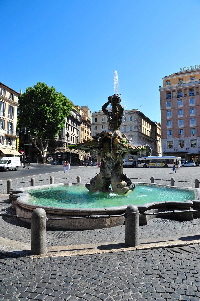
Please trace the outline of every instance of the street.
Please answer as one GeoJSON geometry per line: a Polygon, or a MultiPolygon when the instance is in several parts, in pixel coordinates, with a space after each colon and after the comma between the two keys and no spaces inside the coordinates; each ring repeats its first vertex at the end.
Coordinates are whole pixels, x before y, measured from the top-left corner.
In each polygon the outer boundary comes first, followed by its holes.
{"type": "MultiPolygon", "coordinates": [[[[35,163],[31,163],[30,166],[26,166],[25,168],[21,167],[19,167],[17,171],[14,171],[0,172],[0,180],[13,179],[18,178],[22,178],[28,176],[43,174],[48,173],[56,172],[64,170],[62,165],[39,164],[35,163]]],[[[79,167],[77,166],[71,166],[71,169],[75,169],[79,167]]]]}

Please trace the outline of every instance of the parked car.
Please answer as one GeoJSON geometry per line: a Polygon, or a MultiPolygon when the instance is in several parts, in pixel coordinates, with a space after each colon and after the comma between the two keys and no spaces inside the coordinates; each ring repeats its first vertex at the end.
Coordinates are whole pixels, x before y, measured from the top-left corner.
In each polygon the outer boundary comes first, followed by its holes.
{"type": "Polygon", "coordinates": [[[195,167],[196,166],[195,162],[191,161],[186,161],[182,162],[181,166],[186,167],[195,167]]]}

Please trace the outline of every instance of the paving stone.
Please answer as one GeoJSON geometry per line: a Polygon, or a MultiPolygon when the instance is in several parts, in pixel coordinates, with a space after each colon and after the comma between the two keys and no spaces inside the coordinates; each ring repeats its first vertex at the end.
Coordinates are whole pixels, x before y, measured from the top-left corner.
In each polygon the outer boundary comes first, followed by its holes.
{"type": "MultiPolygon", "coordinates": [[[[18,301],[29,300],[61,300],[86,300],[91,301],[104,300],[108,301],[127,300],[147,301],[154,300],[158,301],[177,300],[200,300],[200,282],[199,278],[200,266],[200,249],[198,244],[194,245],[172,248],[118,252],[98,255],[90,255],[50,258],[36,258],[32,259],[28,256],[23,257],[18,253],[0,252],[1,278],[0,287],[0,300],[18,301]]],[[[81,231],[47,231],[47,246],[53,245],[74,244],[102,242],[124,241],[124,225],[112,228],[81,231]]],[[[140,227],[140,239],[158,239],[162,240],[172,235],[185,237],[199,232],[200,224],[200,219],[184,222],[156,219],[148,222],[147,226],[140,227]]],[[[30,241],[30,226],[15,220],[10,222],[0,218],[0,236],[26,243],[30,241]]],[[[10,204],[4,204],[5,208],[9,208],[10,204]]],[[[2,205],[0,202],[0,210],[2,205]]]]}

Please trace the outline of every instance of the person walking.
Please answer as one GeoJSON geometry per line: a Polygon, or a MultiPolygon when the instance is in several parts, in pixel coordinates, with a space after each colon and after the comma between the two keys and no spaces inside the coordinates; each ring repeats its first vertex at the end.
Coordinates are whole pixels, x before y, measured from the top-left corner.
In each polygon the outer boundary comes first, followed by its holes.
{"type": "Polygon", "coordinates": [[[70,170],[70,163],[68,161],[64,161],[63,165],[64,173],[67,173],[65,172],[70,170]]]}
{"type": "Polygon", "coordinates": [[[175,162],[172,169],[175,174],[176,172],[176,165],[175,162]]]}

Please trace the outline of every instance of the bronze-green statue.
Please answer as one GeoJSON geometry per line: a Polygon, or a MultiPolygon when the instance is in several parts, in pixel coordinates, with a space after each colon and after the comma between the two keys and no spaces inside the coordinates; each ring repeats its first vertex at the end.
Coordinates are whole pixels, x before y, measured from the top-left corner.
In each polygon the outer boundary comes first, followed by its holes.
{"type": "Polygon", "coordinates": [[[91,192],[101,191],[102,192],[107,192],[111,191],[118,194],[124,194],[133,189],[134,187],[131,181],[123,172],[123,159],[134,147],[131,145],[124,134],[123,136],[119,130],[122,120],[124,108],[120,105],[121,99],[117,93],[112,96],[108,97],[108,101],[102,106],[102,110],[107,117],[108,118],[109,130],[108,132],[104,131],[94,137],[92,141],[87,142],[83,144],[82,148],[86,150],[91,150],[96,152],[100,158],[101,163],[100,166],[100,173],[90,180],[90,183],[86,184],[87,189],[91,192]],[[109,106],[110,104],[110,108],[106,108],[109,106]]]}
{"type": "Polygon", "coordinates": [[[117,94],[112,95],[114,96],[110,96],[109,95],[108,100],[102,107],[102,110],[107,117],[108,118],[109,128],[112,131],[118,130],[119,129],[122,122],[123,113],[124,109],[123,108],[120,104],[121,100],[120,96],[117,94]],[[107,108],[110,103],[111,107],[111,110],[108,110],[107,108]]]}

